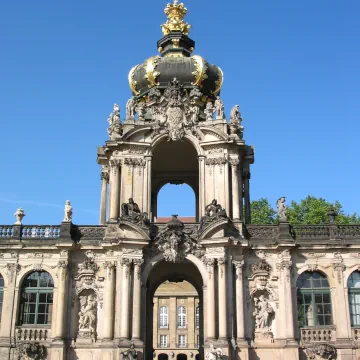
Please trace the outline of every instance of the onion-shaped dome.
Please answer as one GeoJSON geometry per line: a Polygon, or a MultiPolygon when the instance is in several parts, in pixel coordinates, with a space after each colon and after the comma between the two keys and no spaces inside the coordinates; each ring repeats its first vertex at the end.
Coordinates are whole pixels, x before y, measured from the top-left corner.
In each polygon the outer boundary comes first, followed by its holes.
{"type": "Polygon", "coordinates": [[[191,55],[195,47],[195,42],[188,37],[190,26],[184,20],[187,10],[182,3],[178,4],[178,0],[174,0],[174,4],[168,4],[165,9],[165,13],[168,18],[166,23],[161,26],[164,36],[157,44],[161,56],[154,56],[149,58],[142,64],[134,66],[129,73],[129,84],[133,94],[139,98],[147,94],[150,89],[156,86],[161,90],[166,88],[171,80],[175,78],[183,85],[185,89],[199,88],[205,97],[204,101],[209,97],[213,98],[219,95],[223,81],[223,75],[222,71],[218,66],[209,64],[204,58],[198,55],[191,55]]]}

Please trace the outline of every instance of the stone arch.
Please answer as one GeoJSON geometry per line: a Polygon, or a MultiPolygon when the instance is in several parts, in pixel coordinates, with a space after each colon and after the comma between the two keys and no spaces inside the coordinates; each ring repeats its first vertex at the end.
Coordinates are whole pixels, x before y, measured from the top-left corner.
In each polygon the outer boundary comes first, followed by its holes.
{"type": "Polygon", "coordinates": [[[344,272],[344,288],[348,288],[348,284],[349,278],[354,272],[360,272],[359,266],[358,265],[354,265],[353,267],[348,268],[346,272],[344,272]]]}
{"type": "Polygon", "coordinates": [[[160,355],[159,353],[158,359],[161,360],[168,360],[169,356],[165,353],[161,353],[160,355]]]}
{"type": "Polygon", "coordinates": [[[5,271],[0,271],[0,275],[3,279],[4,283],[4,289],[7,288],[8,284],[8,276],[7,276],[5,271]]]}
{"type": "Polygon", "coordinates": [[[16,287],[19,288],[23,282],[24,280],[30,273],[38,271],[43,271],[48,272],[51,276],[53,280],[54,284],[54,293],[57,288],[58,284],[57,285],[58,279],[57,274],[56,270],[55,270],[49,266],[44,264],[42,264],[41,269],[28,268],[24,268],[19,271],[16,280],[16,287]]]}
{"type": "Polygon", "coordinates": [[[295,278],[295,289],[296,287],[296,283],[300,275],[305,272],[318,272],[325,276],[327,279],[329,283],[329,287],[331,288],[336,286],[336,279],[332,277],[332,273],[329,272],[328,268],[323,267],[325,266],[317,265],[313,269],[309,269],[309,267],[308,265],[304,265],[297,271],[297,275],[295,278]]]}

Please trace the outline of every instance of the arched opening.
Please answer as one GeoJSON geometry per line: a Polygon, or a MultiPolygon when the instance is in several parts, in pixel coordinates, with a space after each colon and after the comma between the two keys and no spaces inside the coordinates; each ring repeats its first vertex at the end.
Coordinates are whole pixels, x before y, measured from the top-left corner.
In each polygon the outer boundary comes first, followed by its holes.
{"type": "MultiPolygon", "coordinates": [[[[187,184],[192,188],[195,194],[196,211],[195,212],[196,219],[198,220],[199,196],[199,174],[198,155],[196,150],[192,144],[186,139],[183,141],[169,142],[165,140],[155,146],[153,154],[151,177],[151,217],[154,222],[158,216],[158,194],[161,188],[166,184],[174,184],[172,185],[187,184]]],[[[176,210],[175,214],[179,214],[176,210]]]]}
{"type": "Polygon", "coordinates": [[[161,354],[159,354],[158,359],[161,360],[168,360],[168,355],[163,353],[161,354]]]}
{"type": "Polygon", "coordinates": [[[170,221],[173,214],[177,214],[180,220],[185,223],[192,222],[196,222],[196,198],[194,190],[190,186],[186,184],[175,185],[173,184],[167,184],[162,187],[158,193],[157,204],[157,222],[166,222],[170,221]]]}
{"type": "Polygon", "coordinates": [[[159,352],[165,347],[176,354],[178,350],[182,348],[197,354],[202,351],[203,337],[203,298],[202,291],[203,283],[201,275],[196,266],[188,260],[181,263],[173,263],[162,260],[154,266],[149,275],[145,294],[146,298],[146,332],[145,336],[146,358],[151,358],[154,351],[159,352]],[[198,322],[199,327],[195,326],[198,322]]]}
{"type": "Polygon", "coordinates": [[[187,360],[187,355],[185,354],[178,354],[177,356],[177,360],[187,360]]]}
{"type": "Polygon", "coordinates": [[[53,279],[49,273],[44,271],[37,271],[31,273],[23,280],[21,288],[20,304],[20,308],[18,320],[18,325],[51,325],[53,305],[53,293],[54,283],[53,279]]]}
{"type": "Polygon", "coordinates": [[[360,271],[354,271],[354,272],[350,274],[347,284],[348,290],[349,303],[350,313],[351,326],[354,327],[359,327],[360,325],[360,271]]]}

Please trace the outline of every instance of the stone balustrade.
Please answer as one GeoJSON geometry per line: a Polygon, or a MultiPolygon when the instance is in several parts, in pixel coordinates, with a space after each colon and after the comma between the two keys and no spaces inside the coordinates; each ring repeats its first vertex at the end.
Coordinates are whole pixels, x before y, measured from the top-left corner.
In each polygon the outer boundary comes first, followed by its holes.
{"type": "Polygon", "coordinates": [[[21,238],[24,239],[56,239],[60,237],[60,226],[55,225],[25,225],[27,226],[22,226],[21,231],[21,238]]]}
{"type": "Polygon", "coordinates": [[[51,337],[51,330],[49,326],[49,328],[17,327],[16,330],[16,337],[17,341],[48,341],[51,337]]]}
{"type": "Polygon", "coordinates": [[[13,226],[5,225],[0,225],[0,239],[3,238],[11,238],[13,235],[13,226]]]}
{"type": "Polygon", "coordinates": [[[307,328],[300,328],[301,340],[301,344],[306,344],[316,342],[324,342],[329,343],[327,342],[335,341],[335,328],[336,327],[332,326],[331,327],[307,328]]]}
{"type": "Polygon", "coordinates": [[[329,225],[296,225],[292,227],[295,239],[298,240],[323,240],[330,239],[330,229],[329,225]]]}

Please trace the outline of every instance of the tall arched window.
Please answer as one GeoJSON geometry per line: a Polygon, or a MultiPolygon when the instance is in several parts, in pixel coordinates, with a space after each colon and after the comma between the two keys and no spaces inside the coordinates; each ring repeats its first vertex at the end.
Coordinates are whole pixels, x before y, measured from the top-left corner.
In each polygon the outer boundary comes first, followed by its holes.
{"type": "Polygon", "coordinates": [[[166,306],[161,306],[159,310],[160,317],[159,320],[159,327],[162,328],[168,328],[168,307],[166,306]]]}
{"type": "Polygon", "coordinates": [[[0,275],[0,323],[1,321],[2,310],[3,302],[4,286],[4,280],[2,275],[0,275]]]}
{"type": "Polygon", "coordinates": [[[38,271],[30,274],[23,282],[21,289],[21,294],[19,318],[19,325],[31,324],[32,325],[46,325],[51,323],[53,300],[53,291],[54,283],[50,274],[44,271],[38,271]]]}
{"type": "Polygon", "coordinates": [[[299,325],[302,327],[321,326],[332,325],[332,315],[330,291],[329,284],[327,278],[318,272],[305,272],[298,277],[296,285],[297,287],[297,299],[299,319],[299,325]]]}
{"type": "Polygon", "coordinates": [[[195,324],[196,328],[199,328],[200,326],[200,310],[198,305],[196,308],[195,320],[195,324]]]}
{"type": "Polygon", "coordinates": [[[351,326],[356,327],[360,326],[360,272],[358,271],[354,271],[349,277],[347,285],[348,287],[350,312],[351,326]]]}
{"type": "Polygon", "coordinates": [[[186,308],[183,306],[179,306],[177,309],[177,327],[180,328],[186,328],[186,308]]]}

